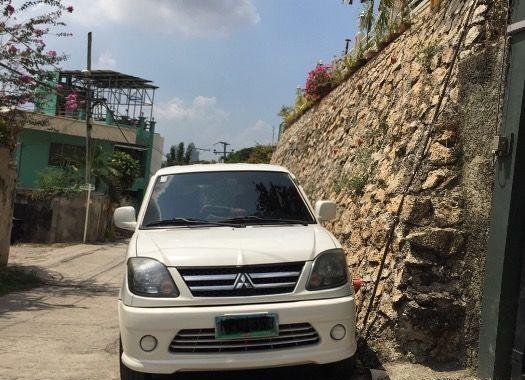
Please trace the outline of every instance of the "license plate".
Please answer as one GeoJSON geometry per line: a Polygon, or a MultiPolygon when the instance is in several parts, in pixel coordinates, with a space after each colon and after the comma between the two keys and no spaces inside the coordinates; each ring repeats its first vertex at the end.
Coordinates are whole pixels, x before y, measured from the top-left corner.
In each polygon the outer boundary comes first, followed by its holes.
{"type": "Polygon", "coordinates": [[[219,316],[215,318],[215,322],[216,326],[215,331],[215,336],[217,340],[253,339],[278,336],[279,332],[278,319],[277,314],[264,313],[266,314],[259,314],[229,315],[219,316]]]}

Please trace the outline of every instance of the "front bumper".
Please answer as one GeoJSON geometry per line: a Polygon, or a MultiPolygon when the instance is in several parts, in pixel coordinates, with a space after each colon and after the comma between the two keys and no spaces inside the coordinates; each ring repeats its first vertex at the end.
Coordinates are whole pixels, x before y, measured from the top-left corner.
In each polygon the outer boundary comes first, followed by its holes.
{"type": "Polygon", "coordinates": [[[307,364],[322,364],[336,362],[353,356],[356,350],[355,327],[355,304],[353,296],[341,298],[267,304],[202,307],[143,308],[129,307],[119,301],[119,312],[120,330],[123,348],[122,361],[127,367],[139,372],[169,374],[179,371],[198,371],[236,369],[248,369],[307,364]],[[314,327],[320,338],[319,343],[309,346],[262,351],[234,353],[210,353],[176,354],[169,351],[169,345],[179,330],[213,328],[216,316],[240,313],[262,313],[261,312],[277,313],[282,324],[309,323],[314,327]],[[151,352],[144,352],[140,347],[140,339],[145,335],[154,335],[158,341],[158,347],[151,352]],[[344,339],[335,342],[330,336],[330,329],[337,324],[345,325],[347,333],[344,339]]]}

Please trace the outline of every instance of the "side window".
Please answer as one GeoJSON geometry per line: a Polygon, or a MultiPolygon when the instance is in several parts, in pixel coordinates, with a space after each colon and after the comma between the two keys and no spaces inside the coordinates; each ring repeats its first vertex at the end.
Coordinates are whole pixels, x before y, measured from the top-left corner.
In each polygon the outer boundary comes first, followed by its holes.
{"type": "Polygon", "coordinates": [[[48,161],[48,165],[53,166],[61,166],[59,167],[74,165],[84,161],[85,152],[85,148],[84,146],[68,144],[56,143],[51,143],[50,145],[48,161]]]}
{"type": "Polygon", "coordinates": [[[48,165],[53,166],[62,166],[62,144],[58,143],[51,143],[50,146],[49,152],[48,165]]]}

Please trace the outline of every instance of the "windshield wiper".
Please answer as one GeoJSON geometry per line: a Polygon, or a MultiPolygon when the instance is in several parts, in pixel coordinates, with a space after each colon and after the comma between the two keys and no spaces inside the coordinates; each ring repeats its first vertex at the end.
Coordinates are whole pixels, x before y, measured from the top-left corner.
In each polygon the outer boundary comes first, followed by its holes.
{"type": "Polygon", "coordinates": [[[246,227],[242,225],[220,221],[216,222],[191,218],[170,218],[172,219],[161,220],[153,222],[148,223],[145,227],[162,226],[166,226],[189,225],[196,225],[215,226],[238,227],[246,227]]]}
{"type": "Polygon", "coordinates": [[[298,224],[306,226],[310,223],[306,222],[308,221],[291,219],[281,218],[264,218],[254,215],[249,216],[228,219],[220,220],[220,222],[228,223],[251,222],[257,222],[254,224],[298,224]]]}

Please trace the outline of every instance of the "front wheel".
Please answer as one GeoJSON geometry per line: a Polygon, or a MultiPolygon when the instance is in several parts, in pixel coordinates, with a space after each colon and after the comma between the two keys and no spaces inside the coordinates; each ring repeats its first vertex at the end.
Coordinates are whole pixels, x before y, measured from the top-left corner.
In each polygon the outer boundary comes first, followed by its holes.
{"type": "Polygon", "coordinates": [[[347,380],[351,379],[355,366],[355,359],[356,358],[352,357],[338,362],[327,364],[325,366],[326,373],[327,377],[326,378],[330,380],[347,380]]]}
{"type": "Polygon", "coordinates": [[[138,372],[128,368],[125,365],[122,361],[122,354],[123,350],[122,347],[122,343],[119,339],[119,351],[120,373],[120,379],[123,380],[151,380],[151,375],[149,374],[138,372]]]}

